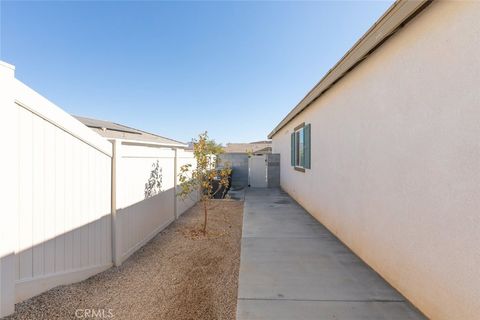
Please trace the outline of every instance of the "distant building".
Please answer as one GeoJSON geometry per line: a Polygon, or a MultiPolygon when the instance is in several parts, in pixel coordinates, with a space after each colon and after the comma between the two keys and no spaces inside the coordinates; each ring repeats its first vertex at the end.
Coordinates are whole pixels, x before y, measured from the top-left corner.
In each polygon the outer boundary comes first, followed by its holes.
{"type": "Polygon", "coordinates": [[[229,163],[233,170],[232,177],[232,184],[233,188],[242,188],[248,186],[249,162],[248,160],[251,155],[257,155],[270,154],[272,151],[271,141],[267,140],[268,141],[259,141],[248,143],[227,143],[223,149],[225,153],[221,155],[221,161],[224,163],[229,163]]]}
{"type": "Polygon", "coordinates": [[[272,151],[271,141],[260,141],[248,143],[227,143],[224,149],[224,153],[243,153],[258,154],[262,154],[271,153],[272,151]]]}

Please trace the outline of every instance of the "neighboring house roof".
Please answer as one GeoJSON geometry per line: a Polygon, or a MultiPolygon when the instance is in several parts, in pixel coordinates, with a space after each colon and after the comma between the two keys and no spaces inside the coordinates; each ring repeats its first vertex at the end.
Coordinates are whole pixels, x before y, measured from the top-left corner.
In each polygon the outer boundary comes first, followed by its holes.
{"type": "Polygon", "coordinates": [[[265,149],[270,148],[270,153],[271,151],[271,141],[257,141],[259,142],[245,143],[227,143],[225,147],[223,149],[225,153],[247,153],[251,152],[254,153],[263,152],[267,153],[268,151],[265,149]]]}
{"type": "Polygon", "coordinates": [[[181,142],[151,133],[112,122],[77,116],[73,116],[85,125],[105,138],[129,140],[133,141],[148,142],[170,146],[174,146],[184,148],[188,146],[181,142]]]}
{"type": "Polygon", "coordinates": [[[366,58],[391,36],[427,6],[431,3],[431,0],[420,0],[416,1],[406,0],[397,0],[378,20],[354,45],[316,85],[297,105],[274,129],[268,136],[270,139],[281,129],[338,81],[349,72],[355,68],[358,64],[366,58]]]}
{"type": "Polygon", "coordinates": [[[265,147],[265,148],[258,150],[257,150],[253,153],[263,153],[261,154],[266,153],[272,153],[272,147],[265,147]]]}

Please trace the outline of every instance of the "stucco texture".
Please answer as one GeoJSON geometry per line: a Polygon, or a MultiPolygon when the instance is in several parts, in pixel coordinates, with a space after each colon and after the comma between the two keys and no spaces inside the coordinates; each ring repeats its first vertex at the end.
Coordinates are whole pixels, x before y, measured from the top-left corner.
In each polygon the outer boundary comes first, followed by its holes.
{"type": "Polygon", "coordinates": [[[295,199],[431,319],[477,319],[480,315],[480,126],[480,2],[434,2],[273,137],[273,152],[281,154],[281,186],[295,199]],[[304,173],[296,171],[290,166],[290,134],[295,126],[303,122],[312,124],[312,168],[304,173]]]}

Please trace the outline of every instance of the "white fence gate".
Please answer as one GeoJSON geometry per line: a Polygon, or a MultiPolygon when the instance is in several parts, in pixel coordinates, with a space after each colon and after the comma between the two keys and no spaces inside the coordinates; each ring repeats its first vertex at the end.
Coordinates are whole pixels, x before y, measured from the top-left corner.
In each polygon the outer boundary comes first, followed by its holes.
{"type": "Polygon", "coordinates": [[[249,157],[249,187],[264,188],[268,187],[267,174],[267,160],[266,155],[253,155],[249,157]]]}

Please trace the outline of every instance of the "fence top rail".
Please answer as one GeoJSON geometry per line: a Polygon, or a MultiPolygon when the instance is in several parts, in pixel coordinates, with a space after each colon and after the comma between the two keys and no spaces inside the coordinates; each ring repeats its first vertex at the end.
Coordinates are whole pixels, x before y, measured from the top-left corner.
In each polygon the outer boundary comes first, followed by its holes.
{"type": "Polygon", "coordinates": [[[15,79],[15,84],[14,88],[15,92],[15,103],[19,106],[31,112],[64,131],[110,157],[112,157],[112,144],[106,139],[94,132],[79,121],[47,99],[17,79],[15,79]]]}
{"type": "Polygon", "coordinates": [[[121,142],[121,143],[125,145],[146,146],[160,148],[182,149],[187,147],[187,145],[186,144],[176,143],[163,143],[153,142],[141,140],[119,139],[115,139],[109,138],[110,141],[117,140],[121,142]]]}

